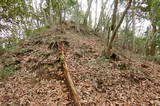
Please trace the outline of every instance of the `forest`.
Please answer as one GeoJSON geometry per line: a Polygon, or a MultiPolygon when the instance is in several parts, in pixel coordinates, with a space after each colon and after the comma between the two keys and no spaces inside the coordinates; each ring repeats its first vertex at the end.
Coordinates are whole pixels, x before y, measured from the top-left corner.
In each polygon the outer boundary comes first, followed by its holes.
{"type": "Polygon", "coordinates": [[[0,0],[0,106],[160,106],[160,0],[0,0]]]}

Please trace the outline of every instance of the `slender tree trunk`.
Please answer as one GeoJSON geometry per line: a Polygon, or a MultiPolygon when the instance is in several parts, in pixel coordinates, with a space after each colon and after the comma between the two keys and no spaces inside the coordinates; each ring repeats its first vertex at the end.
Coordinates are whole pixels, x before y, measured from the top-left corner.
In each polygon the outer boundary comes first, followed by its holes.
{"type": "Polygon", "coordinates": [[[64,6],[62,6],[63,17],[63,21],[67,20],[66,19],[67,12],[66,14],[67,11],[66,8],[65,4],[64,6]]]}
{"type": "MultiPolygon", "coordinates": [[[[36,18],[36,27],[39,28],[40,27],[40,23],[38,13],[38,6],[37,1],[33,2],[31,4],[32,8],[33,7],[35,3],[36,7],[35,5],[36,18]]],[[[34,17],[33,14],[32,17],[34,17]]]]}
{"type": "Polygon", "coordinates": [[[97,23],[97,17],[98,5],[98,0],[95,0],[96,9],[95,13],[95,17],[94,28],[95,30],[97,23]]]}
{"type": "Polygon", "coordinates": [[[128,15],[127,13],[125,19],[126,23],[125,21],[126,25],[125,26],[125,31],[123,32],[125,32],[123,36],[124,36],[123,43],[122,47],[125,48],[129,49],[128,46],[129,48],[129,44],[128,39],[129,41],[128,37],[129,23],[128,15]]]}
{"type": "Polygon", "coordinates": [[[114,8],[112,18],[112,22],[111,29],[113,32],[116,26],[116,22],[117,12],[118,4],[118,0],[114,0],[114,8]]]}
{"type": "Polygon", "coordinates": [[[106,0],[104,3],[103,0],[102,1],[102,5],[101,3],[102,7],[101,5],[101,10],[98,22],[97,26],[95,30],[95,31],[99,31],[100,27],[101,27],[104,15],[105,8],[108,1],[109,0],[106,0]]]}
{"type": "Polygon", "coordinates": [[[110,39],[111,31],[113,31],[113,27],[115,27],[116,23],[116,17],[118,5],[118,0],[114,0],[114,8],[112,16],[112,21],[110,29],[109,27],[107,38],[108,38],[107,41],[104,42],[108,42],[106,44],[108,45],[104,45],[105,47],[104,48],[103,55],[107,57],[106,55],[107,51],[106,51],[108,46],[110,42],[110,39]]]}
{"type": "Polygon", "coordinates": [[[88,4],[88,7],[86,12],[85,15],[83,23],[85,25],[87,25],[88,22],[87,21],[90,11],[92,3],[93,0],[87,0],[88,4]]]}
{"type": "Polygon", "coordinates": [[[44,1],[45,0],[40,0],[41,2],[39,4],[40,9],[43,14],[44,19],[43,17],[44,21],[43,19],[44,22],[42,22],[46,25],[48,25],[47,17],[45,12],[42,7],[42,5],[44,1]]]}
{"type": "Polygon", "coordinates": [[[135,0],[133,0],[132,7],[132,34],[133,32],[132,41],[132,51],[135,51],[135,28],[136,30],[135,25],[135,20],[136,22],[135,17],[135,8],[134,10],[135,6],[135,0]]]}
{"type": "Polygon", "coordinates": [[[65,32],[63,31],[62,20],[63,20],[62,13],[62,3],[60,2],[58,2],[58,9],[57,13],[58,11],[59,21],[61,32],[65,32]]]}
{"type": "Polygon", "coordinates": [[[52,20],[51,11],[51,5],[49,4],[51,4],[50,0],[48,0],[46,1],[48,8],[47,14],[48,12],[47,16],[48,15],[47,19],[48,23],[48,25],[52,24],[52,20]]]}
{"type": "Polygon", "coordinates": [[[110,37],[110,31],[111,33],[109,25],[110,24],[109,19],[108,21],[105,28],[107,35],[106,37],[105,35],[104,46],[104,51],[106,47],[106,45],[108,45],[110,37]]]}
{"type": "MultiPolygon", "coordinates": [[[[111,54],[112,44],[119,28],[121,26],[122,23],[123,22],[124,18],[127,13],[128,9],[130,8],[132,2],[132,0],[129,0],[128,4],[122,15],[122,16],[118,24],[115,28],[113,26],[114,29],[111,38],[108,45],[108,44],[107,51],[105,52],[105,57],[107,57],[107,58],[110,57],[111,54]]],[[[116,12],[115,10],[114,12],[116,12]]],[[[114,25],[113,23],[112,25],[114,25]]],[[[117,5],[117,4],[114,4],[117,5]]],[[[115,3],[116,3],[116,2],[115,3]]],[[[118,2],[117,2],[118,3],[118,2]]]]}
{"type": "Polygon", "coordinates": [[[89,20],[88,23],[89,21],[89,26],[92,27],[92,11],[90,11],[89,14],[89,20]]]}
{"type": "Polygon", "coordinates": [[[152,35],[148,41],[148,43],[146,49],[146,56],[154,56],[156,52],[156,43],[155,42],[157,29],[155,24],[153,21],[152,26],[152,35]]]}
{"type": "Polygon", "coordinates": [[[77,32],[80,32],[80,25],[79,12],[79,5],[78,0],[76,0],[77,4],[76,8],[77,16],[77,21],[76,19],[77,23],[76,21],[77,25],[76,28],[77,32]]]}

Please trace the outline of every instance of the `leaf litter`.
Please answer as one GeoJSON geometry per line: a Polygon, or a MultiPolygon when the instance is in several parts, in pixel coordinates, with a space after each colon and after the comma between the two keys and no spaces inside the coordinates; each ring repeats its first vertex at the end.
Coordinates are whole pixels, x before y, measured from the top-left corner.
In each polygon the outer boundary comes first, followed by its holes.
{"type": "MultiPolygon", "coordinates": [[[[139,106],[149,106],[147,105],[156,106],[160,106],[160,66],[154,63],[146,61],[146,62],[138,60],[134,61],[131,61],[122,57],[121,59],[116,61],[110,60],[105,60],[101,57],[101,53],[102,43],[99,36],[91,35],[85,35],[69,30],[64,34],[59,33],[54,29],[40,35],[35,35],[35,38],[29,38],[20,46],[23,48],[28,49],[27,53],[21,55],[13,54],[12,57],[19,61],[19,64],[14,64],[19,68],[17,72],[13,75],[9,77],[0,80],[0,105],[8,105],[45,106],[73,106],[74,104],[69,91],[65,83],[63,73],[59,68],[60,66],[54,63],[58,57],[58,53],[52,48],[49,48],[49,45],[53,42],[61,40],[65,40],[69,42],[69,48],[66,53],[67,59],[67,63],[70,69],[71,76],[73,80],[77,90],[80,97],[80,102],[82,106],[139,106]]],[[[1,66],[5,65],[1,62],[1,66]]],[[[3,55],[7,57],[7,54],[3,55]]]]}

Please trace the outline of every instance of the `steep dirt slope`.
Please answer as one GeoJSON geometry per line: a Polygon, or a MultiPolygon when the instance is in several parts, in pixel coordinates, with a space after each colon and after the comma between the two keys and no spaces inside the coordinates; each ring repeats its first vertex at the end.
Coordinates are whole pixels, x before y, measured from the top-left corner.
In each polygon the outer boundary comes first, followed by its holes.
{"type": "MultiPolygon", "coordinates": [[[[143,105],[153,105],[157,106],[160,105],[160,66],[149,62],[133,61],[119,56],[119,59],[115,61],[107,59],[100,57],[102,44],[100,38],[96,36],[92,32],[86,33],[83,30],[83,33],[77,33],[71,29],[67,29],[63,34],[58,28],[53,28],[45,32],[26,39],[20,46],[22,50],[23,47],[24,51],[22,52],[18,52],[14,54],[4,54],[3,57],[9,57],[13,59],[17,70],[18,70],[14,75],[0,80],[0,105],[12,105],[51,106],[73,106],[73,101],[71,98],[70,93],[64,81],[63,72],[58,68],[61,67],[57,64],[54,64],[58,57],[58,53],[53,44],[57,41],[65,41],[69,42],[69,46],[66,52],[66,58],[68,66],[69,66],[71,75],[81,100],[80,101],[83,106],[103,106],[114,105],[118,106],[143,105]]],[[[3,66],[6,64],[2,62],[3,66]]]]}

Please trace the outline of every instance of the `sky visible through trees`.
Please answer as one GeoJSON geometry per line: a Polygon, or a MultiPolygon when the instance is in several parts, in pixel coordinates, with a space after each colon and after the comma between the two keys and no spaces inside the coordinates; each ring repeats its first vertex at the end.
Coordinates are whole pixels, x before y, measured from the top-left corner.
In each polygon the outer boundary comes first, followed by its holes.
{"type": "MultiPolygon", "coordinates": [[[[147,27],[149,27],[150,23],[150,22],[145,19],[136,19],[136,35],[139,36],[145,36],[143,35],[145,31],[146,33],[147,27]]],[[[95,20],[95,15],[96,9],[95,11],[96,4],[95,0],[92,4],[91,9],[92,17],[93,21],[93,25],[95,20]]],[[[82,9],[85,13],[87,9],[87,0],[78,0],[79,3],[82,7],[82,9]]],[[[108,0],[108,2],[105,9],[106,13],[112,12],[112,8],[111,8],[113,1],[114,0],[108,0]]],[[[97,0],[100,2],[98,2],[97,17],[99,17],[101,9],[101,5],[103,1],[104,3],[104,0],[97,0]]],[[[40,0],[33,0],[34,8],[39,8],[38,5],[40,2],[40,0]]],[[[122,6],[118,7],[120,8],[120,12],[123,12],[124,8],[123,4],[122,6]]],[[[124,24],[122,24],[123,29],[125,26],[125,24],[124,26],[125,22],[123,22],[124,24]]],[[[97,20],[98,22],[98,19],[97,20]]]]}
{"type": "MultiPolygon", "coordinates": [[[[148,27],[149,27],[150,23],[148,20],[144,19],[140,19],[136,18],[136,36],[144,36],[145,33],[143,32],[146,32],[148,27]]],[[[96,4],[96,3],[94,0],[91,7],[91,16],[93,21],[92,22],[92,26],[94,26],[95,20],[95,16],[96,8],[95,10],[96,4]]],[[[111,11],[112,13],[113,8],[111,7],[113,3],[113,0],[108,0],[105,10],[106,13],[110,13],[110,17],[111,15],[111,11]]],[[[78,0],[78,1],[82,8],[81,7],[82,11],[86,12],[87,8],[87,0],[78,0]]],[[[97,11],[97,21],[98,23],[98,19],[100,15],[101,7],[103,5],[101,5],[104,0],[99,0],[98,3],[97,8],[98,6],[97,11]]],[[[32,4],[33,5],[35,12],[37,8],[38,10],[40,9],[39,4],[41,0],[33,0],[32,3],[32,4]]],[[[11,34],[11,32],[9,31],[5,32],[7,31],[1,31],[0,34],[1,37],[4,37],[11,34]]],[[[124,9],[124,5],[121,5],[119,6],[120,10],[118,11],[122,12],[124,9]]],[[[121,27],[123,28],[125,27],[125,23],[124,21],[121,27]]],[[[4,24],[9,24],[7,23],[1,22],[4,24]]],[[[45,2],[43,3],[44,5],[42,6],[45,6],[45,2]]],[[[20,30],[22,30],[21,28],[20,30]]]]}

